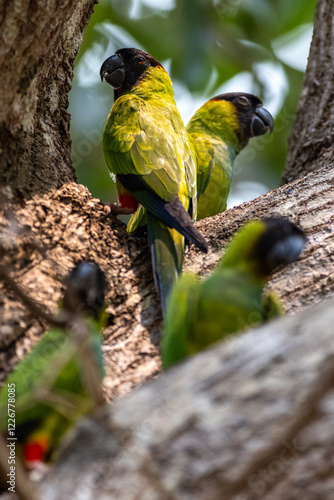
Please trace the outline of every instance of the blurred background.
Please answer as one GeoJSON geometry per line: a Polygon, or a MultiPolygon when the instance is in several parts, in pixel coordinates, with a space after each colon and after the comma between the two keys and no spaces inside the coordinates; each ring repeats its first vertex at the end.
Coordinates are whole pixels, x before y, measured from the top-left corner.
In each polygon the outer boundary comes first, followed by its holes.
{"type": "Polygon", "coordinates": [[[101,83],[99,74],[100,66],[106,58],[122,47],[136,47],[147,51],[162,63],[173,81],[176,102],[185,124],[196,110],[208,99],[222,92],[237,91],[249,92],[258,95],[276,120],[274,133],[252,139],[236,161],[229,207],[254,198],[265,192],[278,186],[286,158],[288,137],[293,124],[312,35],[312,25],[317,0],[198,0],[100,0],[84,33],[83,43],[76,60],[73,87],[70,93],[71,135],[73,141],[72,158],[79,182],[87,186],[92,195],[106,201],[116,201],[115,188],[103,158],[101,142],[104,124],[113,102],[113,90],[105,83],[101,83]]]}

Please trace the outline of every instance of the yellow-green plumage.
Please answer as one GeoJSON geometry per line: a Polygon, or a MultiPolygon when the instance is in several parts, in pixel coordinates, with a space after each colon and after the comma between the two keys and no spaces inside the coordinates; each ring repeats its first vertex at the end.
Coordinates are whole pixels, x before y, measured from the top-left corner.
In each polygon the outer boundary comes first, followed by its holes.
{"type": "Polygon", "coordinates": [[[107,119],[103,136],[103,150],[108,167],[113,174],[130,174],[139,175],[148,187],[164,200],[169,202],[177,194],[188,211],[190,198],[194,200],[194,209],[196,209],[196,166],[194,161],[195,153],[175,104],[172,86],[166,71],[161,67],[155,67],[146,69],[145,79],[130,91],[123,94],[115,101],[107,119]]]}
{"type": "Polygon", "coordinates": [[[263,108],[260,100],[251,94],[239,93],[229,93],[220,95],[211,99],[198,109],[187,125],[187,129],[191,136],[197,152],[197,191],[198,197],[197,220],[218,214],[226,209],[227,201],[230,190],[234,163],[236,156],[248,142],[249,138],[265,133],[268,129],[273,130],[273,121],[271,115],[263,108]]]}
{"type": "Polygon", "coordinates": [[[282,309],[277,299],[272,295],[262,295],[267,277],[277,265],[290,262],[297,258],[304,245],[304,234],[289,221],[282,219],[266,219],[262,221],[255,221],[245,226],[231,242],[216,270],[208,278],[201,282],[197,276],[190,274],[184,274],[173,288],[168,305],[166,322],[162,342],[162,358],[164,369],[226,336],[259,324],[282,313],[282,309]]]}

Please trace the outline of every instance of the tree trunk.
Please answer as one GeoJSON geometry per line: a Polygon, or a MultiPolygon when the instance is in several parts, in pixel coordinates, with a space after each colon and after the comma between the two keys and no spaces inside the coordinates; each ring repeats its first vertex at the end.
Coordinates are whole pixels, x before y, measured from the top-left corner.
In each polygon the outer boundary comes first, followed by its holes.
{"type": "Polygon", "coordinates": [[[20,0],[14,3],[10,0],[4,0],[0,16],[0,31],[2,35],[2,48],[0,57],[1,85],[0,108],[0,138],[1,142],[0,177],[0,185],[6,185],[14,195],[20,199],[30,197],[37,193],[43,193],[77,179],[70,160],[71,142],[69,132],[70,116],[68,112],[68,94],[73,76],[73,63],[81,42],[83,30],[89,19],[97,0],[72,0],[40,2],[28,0],[20,0]]]}
{"type": "MultiPolygon", "coordinates": [[[[330,31],[333,20],[331,1],[319,0],[308,67],[289,154],[284,180],[289,183],[256,199],[198,224],[210,243],[210,252],[205,256],[192,248],[187,254],[185,268],[204,275],[215,266],[227,241],[245,221],[266,215],[287,216],[303,228],[308,238],[307,248],[297,262],[275,273],[268,284],[281,296],[288,314],[295,315],[221,345],[201,354],[126,400],[117,403],[112,420],[128,430],[114,438],[88,421],[82,424],[88,437],[83,451],[77,438],[61,461],[67,469],[55,469],[43,488],[43,498],[75,497],[75,488],[88,484],[87,497],[106,498],[220,498],[226,487],[225,498],[270,498],[301,498],[299,489],[308,474],[317,486],[313,498],[319,498],[320,476],[325,490],[329,488],[330,463],[325,464],[328,451],[323,447],[327,440],[332,447],[327,409],[314,426],[323,426],[318,439],[304,438],[311,451],[295,450],[291,433],[287,432],[291,466],[278,474],[268,459],[265,467],[273,469],[268,480],[251,468],[257,453],[268,446],[296,409],[294,394],[305,395],[309,384],[316,383],[317,371],[332,350],[332,301],[304,310],[333,294],[333,265],[334,245],[332,143],[329,117],[334,112],[334,100],[330,99],[331,69],[316,72],[320,91],[315,92],[314,73],[318,57],[331,62],[334,40],[328,35],[324,44],[322,32],[330,31]],[[63,493],[59,492],[59,472],[63,470],[63,493]],[[245,470],[250,474],[253,486],[244,478],[245,470]],[[120,483],[128,496],[120,492],[120,483]],[[319,114],[315,123],[315,108],[319,114]]],[[[0,219],[0,249],[3,265],[27,293],[51,311],[56,310],[64,278],[78,259],[94,259],[106,273],[109,285],[107,299],[110,322],[104,333],[107,372],[105,390],[109,400],[124,394],[161,373],[159,346],[162,323],[160,307],[154,287],[146,239],[127,237],[124,224],[105,215],[103,204],[92,197],[86,188],[77,184],[70,160],[69,117],[66,110],[73,63],[82,30],[93,8],[94,1],[67,1],[62,8],[53,0],[33,11],[35,3],[22,0],[19,10],[6,1],[1,27],[7,35],[6,53],[0,57],[5,89],[0,111],[2,156],[0,176],[3,186],[0,219]],[[30,17],[35,21],[28,38],[21,36],[30,17]]],[[[36,342],[47,326],[34,318],[3,281],[0,285],[0,364],[2,379],[36,342]]]]}
{"type": "Polygon", "coordinates": [[[333,125],[334,91],[332,82],[334,78],[334,3],[327,0],[319,0],[315,19],[313,37],[303,87],[299,101],[296,119],[289,143],[289,150],[282,182],[288,182],[304,175],[309,172],[318,170],[324,164],[329,168],[333,166],[333,153],[334,131],[333,125]]]}

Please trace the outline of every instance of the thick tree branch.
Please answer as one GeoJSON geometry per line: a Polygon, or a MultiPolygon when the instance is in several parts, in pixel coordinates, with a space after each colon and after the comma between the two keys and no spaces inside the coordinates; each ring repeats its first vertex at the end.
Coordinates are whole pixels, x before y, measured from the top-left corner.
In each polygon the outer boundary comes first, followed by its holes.
{"type": "Polygon", "coordinates": [[[314,498],[332,499],[332,485],[334,440],[332,431],[333,393],[328,391],[333,385],[334,340],[333,335],[334,303],[331,299],[292,317],[287,317],[243,335],[230,338],[171,370],[164,376],[110,407],[110,419],[131,433],[132,437],[124,446],[121,433],[110,437],[96,424],[83,423],[76,436],[59,459],[56,467],[40,488],[43,495],[51,500],[61,497],[75,498],[79,491],[85,492],[85,499],[102,498],[133,499],[164,498],[147,475],[141,473],[144,466],[151,468],[164,489],[175,499],[223,499],[237,498],[269,500],[287,498],[308,498],[305,492],[313,492],[314,498]]]}

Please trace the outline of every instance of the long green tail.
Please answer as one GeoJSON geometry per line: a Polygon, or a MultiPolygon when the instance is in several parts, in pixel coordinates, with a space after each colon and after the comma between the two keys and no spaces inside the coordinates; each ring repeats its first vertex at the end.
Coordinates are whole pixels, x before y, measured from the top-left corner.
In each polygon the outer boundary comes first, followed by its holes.
{"type": "Polygon", "coordinates": [[[171,291],[173,284],[177,279],[182,270],[183,256],[183,243],[178,244],[174,240],[172,235],[166,225],[149,212],[147,212],[147,226],[148,238],[152,260],[153,273],[156,287],[160,297],[163,315],[165,318],[167,299],[171,291]]]}

